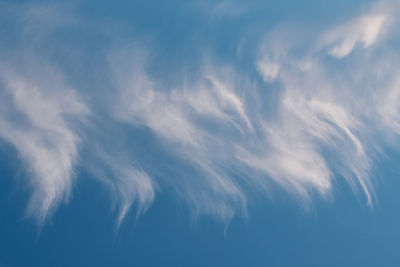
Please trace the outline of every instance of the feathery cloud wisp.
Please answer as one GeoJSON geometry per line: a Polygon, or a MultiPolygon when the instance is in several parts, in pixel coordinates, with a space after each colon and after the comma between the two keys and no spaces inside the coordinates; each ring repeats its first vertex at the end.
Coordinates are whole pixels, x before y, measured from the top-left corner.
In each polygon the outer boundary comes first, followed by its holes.
{"type": "MultiPolygon", "coordinates": [[[[330,197],[335,179],[345,178],[355,192],[362,191],[368,204],[372,206],[374,202],[373,160],[382,141],[373,139],[374,135],[396,135],[400,132],[399,83],[396,77],[399,70],[397,51],[388,44],[381,46],[379,39],[385,33],[389,34],[388,25],[394,18],[381,7],[335,27],[317,33],[311,38],[291,38],[291,31],[268,34],[259,48],[251,68],[245,72],[238,66],[217,60],[196,65],[197,72],[186,77],[179,67],[173,66],[165,73],[174,73],[180,78],[172,86],[152,72],[151,49],[138,45],[125,44],[104,48],[109,59],[102,61],[106,76],[93,75],[104,88],[79,89],[79,82],[74,81],[74,90],[67,85],[74,76],[61,67],[56,69],[38,60],[25,71],[3,64],[0,70],[1,94],[0,137],[14,145],[28,168],[32,193],[28,211],[42,222],[60,202],[67,200],[75,177],[75,166],[81,166],[110,189],[120,224],[135,202],[140,212],[148,208],[155,199],[157,190],[164,190],[178,195],[198,215],[207,214],[228,222],[236,213],[246,214],[246,206],[253,193],[266,194],[271,180],[280,185],[290,194],[297,196],[306,204],[310,204],[314,191],[324,198],[330,197]],[[143,128],[154,149],[135,147],[131,142],[143,128]],[[91,161],[79,158],[80,147],[91,155],[91,161]],[[169,156],[162,164],[157,161],[159,150],[169,156]],[[116,145],[109,140],[120,140],[123,144],[118,151],[109,148],[116,145]],[[101,122],[98,128],[91,125],[100,116],[101,122]],[[102,96],[111,91],[109,99],[102,96]]],[[[37,38],[33,52],[42,43],[50,30],[45,27],[37,38]]]]}

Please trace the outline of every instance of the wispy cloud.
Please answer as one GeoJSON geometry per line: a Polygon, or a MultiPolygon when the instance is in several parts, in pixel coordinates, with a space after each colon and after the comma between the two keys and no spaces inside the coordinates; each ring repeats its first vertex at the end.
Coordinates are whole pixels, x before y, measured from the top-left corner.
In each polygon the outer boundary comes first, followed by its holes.
{"type": "Polygon", "coordinates": [[[23,76],[19,71],[2,66],[0,78],[2,85],[2,107],[0,117],[0,136],[15,146],[22,159],[27,165],[27,170],[32,190],[32,194],[28,209],[29,214],[35,215],[41,223],[47,214],[53,210],[59,202],[68,200],[74,174],[74,166],[77,159],[78,147],[81,140],[70,120],[79,119],[87,115],[89,111],[76,94],[74,90],[68,88],[64,83],[61,76],[52,68],[41,65],[32,67],[48,70],[42,71],[37,71],[32,79],[23,76]]]}
{"type": "Polygon", "coordinates": [[[357,44],[361,44],[364,49],[374,44],[377,39],[378,38],[384,24],[388,19],[386,14],[374,14],[373,15],[369,15],[358,18],[328,33],[326,42],[330,43],[334,43],[332,47],[329,51],[330,54],[338,58],[342,58],[350,54],[357,44]]]}
{"type": "MultiPolygon", "coordinates": [[[[235,63],[216,58],[212,61],[204,59],[189,70],[196,70],[188,76],[184,67],[173,66],[164,73],[174,73],[178,80],[170,84],[151,70],[154,64],[153,49],[139,43],[121,42],[111,47],[102,47],[102,55],[108,58],[86,72],[106,75],[87,75],[83,88],[70,72],[37,57],[32,60],[20,57],[17,64],[2,64],[0,71],[1,93],[0,124],[0,136],[14,145],[27,167],[32,193],[28,211],[42,222],[60,202],[67,200],[76,175],[75,168],[79,165],[109,189],[120,224],[132,206],[137,205],[139,213],[146,210],[153,202],[159,189],[176,195],[190,207],[194,215],[210,215],[227,222],[236,214],[245,215],[247,204],[255,192],[263,195],[268,192],[270,181],[274,181],[305,205],[311,204],[314,191],[324,198],[331,197],[335,179],[345,179],[356,193],[363,192],[367,204],[373,206],[375,197],[374,191],[373,162],[383,142],[374,136],[396,136],[400,131],[399,82],[397,75],[400,69],[397,51],[382,37],[389,35],[394,18],[387,2],[349,20],[312,33],[312,38],[296,35],[297,29],[286,28],[266,34],[253,59],[253,64],[245,70],[235,63]],[[147,148],[145,143],[132,145],[135,133],[144,130],[154,149],[147,148]],[[163,163],[158,162],[158,152],[169,155],[163,163]],[[90,155],[90,159],[80,159],[79,154],[83,150],[90,155]],[[116,142],[109,140],[119,140],[120,146],[116,150],[116,142]],[[91,88],[95,83],[103,86],[91,88]]],[[[34,46],[39,48],[49,31],[47,22],[36,24],[41,29],[34,46]]],[[[68,27],[72,24],[57,21],[52,27],[68,27]]],[[[36,48],[29,47],[30,54],[35,54],[36,48]]],[[[36,15],[44,9],[33,9],[36,15]]],[[[217,9],[225,8],[224,1],[217,9]]],[[[104,35],[112,39],[112,32],[104,35]]]]}

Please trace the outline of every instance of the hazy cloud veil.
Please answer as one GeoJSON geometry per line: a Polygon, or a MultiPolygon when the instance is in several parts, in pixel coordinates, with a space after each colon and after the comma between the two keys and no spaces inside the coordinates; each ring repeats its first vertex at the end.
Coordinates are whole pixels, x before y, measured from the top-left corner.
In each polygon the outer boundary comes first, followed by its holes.
{"type": "MultiPolygon", "coordinates": [[[[345,179],[354,191],[370,206],[374,206],[374,159],[384,153],[383,146],[394,146],[400,133],[400,105],[399,54],[392,44],[396,39],[396,12],[399,6],[393,1],[382,1],[343,21],[312,28],[300,35],[302,25],[285,24],[256,36],[243,34],[242,39],[257,49],[249,55],[251,64],[241,64],[239,51],[236,58],[230,61],[213,56],[212,43],[197,57],[192,56],[202,48],[182,49],[179,60],[166,64],[159,61],[157,43],[130,31],[123,22],[114,21],[83,23],[76,8],[69,6],[8,4],[0,20],[9,30],[10,42],[0,42],[0,137],[14,146],[26,171],[26,180],[31,191],[27,212],[42,223],[59,203],[68,201],[74,182],[84,171],[104,185],[110,192],[120,223],[134,203],[139,213],[149,208],[160,191],[174,194],[190,208],[194,215],[210,215],[225,222],[237,214],[245,215],[248,201],[254,194],[266,195],[273,184],[278,184],[303,205],[309,205],[317,193],[323,198],[330,198],[335,179],[345,179]],[[99,51],[90,51],[90,42],[101,43],[99,51]],[[61,38],[80,34],[78,40],[61,38]],[[61,35],[59,42],[51,40],[61,35]],[[130,38],[121,38],[129,32],[130,38]]],[[[238,19],[255,7],[243,7],[227,0],[217,5],[209,15],[198,15],[207,23],[238,19]]],[[[245,49],[240,41],[236,45],[238,51],[245,49]]],[[[197,5],[187,5],[186,9],[196,9],[197,5]]]]}

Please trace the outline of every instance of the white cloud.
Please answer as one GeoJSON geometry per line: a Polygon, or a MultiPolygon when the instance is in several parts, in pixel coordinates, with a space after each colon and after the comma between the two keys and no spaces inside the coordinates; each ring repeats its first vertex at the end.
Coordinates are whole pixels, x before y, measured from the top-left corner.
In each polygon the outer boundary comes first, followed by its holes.
{"type": "Polygon", "coordinates": [[[371,14],[364,16],[355,19],[333,30],[327,34],[325,38],[325,42],[330,46],[329,53],[333,56],[337,58],[342,58],[347,56],[353,51],[357,44],[361,44],[363,48],[367,48],[376,42],[385,24],[388,20],[388,14],[371,14]]]}
{"type": "Polygon", "coordinates": [[[277,77],[279,74],[279,65],[276,63],[272,63],[265,60],[257,63],[257,65],[259,73],[261,74],[264,80],[264,81],[268,82],[272,81],[277,78],[277,77]]]}
{"type": "Polygon", "coordinates": [[[69,123],[69,119],[77,119],[88,114],[88,110],[72,89],[66,87],[58,73],[48,68],[48,72],[39,74],[49,78],[42,81],[26,78],[12,70],[3,67],[0,74],[2,85],[2,93],[5,97],[1,101],[4,106],[0,115],[0,136],[15,146],[23,161],[27,164],[31,187],[33,192],[29,203],[28,212],[42,222],[58,203],[68,199],[74,175],[74,168],[77,158],[79,144],[81,140],[76,132],[69,123]],[[18,117],[10,116],[11,113],[18,117]]]}
{"type": "Polygon", "coordinates": [[[252,125],[247,115],[242,101],[231,88],[226,87],[219,79],[205,74],[199,82],[173,89],[163,88],[156,88],[156,84],[145,71],[143,53],[137,53],[134,48],[131,54],[124,52],[121,58],[121,54],[113,55],[111,59],[116,85],[116,89],[120,96],[113,108],[116,119],[125,122],[134,126],[143,125],[149,128],[163,141],[170,147],[172,157],[176,157],[192,168],[196,174],[179,174],[182,178],[174,177],[174,181],[170,181],[169,185],[184,198],[193,209],[195,214],[209,214],[228,221],[235,213],[237,206],[244,206],[245,199],[243,193],[227,173],[219,165],[224,159],[212,154],[224,143],[219,136],[213,136],[209,130],[199,124],[198,120],[205,119],[222,123],[223,127],[242,130],[247,129],[252,131],[252,125]],[[200,176],[198,181],[192,181],[186,176],[191,175],[200,176]]]}
{"type": "MultiPolygon", "coordinates": [[[[294,188],[304,195],[309,190],[316,189],[323,195],[330,191],[332,180],[337,178],[337,174],[341,174],[356,192],[360,187],[365,194],[368,205],[373,205],[374,189],[370,174],[373,167],[371,163],[376,154],[375,143],[371,136],[375,130],[386,135],[390,132],[389,128],[368,126],[371,122],[379,126],[382,114],[394,125],[397,114],[396,104],[387,100],[396,98],[397,92],[387,88],[387,79],[391,76],[381,73],[379,78],[375,72],[388,64],[388,53],[377,52],[368,54],[364,51],[341,66],[333,66],[323,58],[323,54],[328,47],[328,53],[340,58],[350,55],[358,42],[365,48],[371,46],[377,39],[385,23],[388,19],[388,15],[374,15],[362,16],[325,33],[321,33],[323,44],[309,44],[310,49],[299,55],[297,48],[299,41],[286,38],[280,49],[281,38],[268,37],[274,41],[267,39],[261,49],[259,65],[270,62],[272,58],[280,67],[279,76],[275,77],[281,88],[281,94],[279,99],[276,122],[264,122],[264,138],[259,145],[265,147],[266,152],[255,154],[243,149],[239,155],[246,163],[262,170],[285,185],[295,183],[294,188]],[[380,99],[378,103],[369,99],[380,99]],[[385,103],[383,109],[381,103],[385,103]]],[[[266,82],[270,71],[259,68],[259,72],[266,82]]]]}
{"type": "MultiPolygon", "coordinates": [[[[399,69],[397,50],[378,41],[387,30],[388,22],[392,17],[390,12],[378,8],[310,38],[294,34],[295,30],[276,31],[268,35],[255,55],[253,69],[245,72],[238,67],[217,60],[197,67],[198,72],[171,85],[151,71],[151,50],[137,45],[111,49],[105,77],[94,76],[109,87],[103,90],[98,88],[80,92],[67,86],[60,72],[38,61],[26,71],[21,68],[2,67],[0,74],[1,89],[0,110],[0,136],[15,146],[27,167],[33,192],[28,210],[42,222],[59,203],[67,200],[70,193],[81,144],[94,155],[92,161],[82,161],[84,167],[110,190],[119,225],[133,205],[137,205],[138,213],[145,211],[155,199],[157,190],[163,190],[179,196],[192,210],[194,215],[211,215],[228,222],[236,213],[246,214],[246,206],[255,192],[265,195],[269,189],[269,181],[274,181],[304,203],[311,203],[314,191],[324,198],[331,197],[336,179],[345,179],[355,192],[362,191],[369,206],[374,204],[373,160],[378,149],[386,140],[374,140],[376,134],[397,136],[400,132],[399,81],[397,77],[399,69]],[[118,150],[113,142],[126,134],[144,129],[156,149],[139,152],[127,142],[118,150]],[[81,128],[77,122],[90,121],[105,114],[96,114],[91,118],[89,110],[108,112],[98,129],[81,128]],[[168,155],[167,167],[145,161],[150,157],[158,158],[157,149],[168,155]],[[347,60],[327,60],[326,54],[339,58],[347,57],[359,46],[366,48],[373,46],[377,49],[362,49],[347,60]],[[111,98],[102,99],[105,90],[109,90],[111,98]],[[115,132],[107,129],[116,127],[115,132]]],[[[165,73],[175,72],[177,78],[180,70],[175,65],[165,73]]],[[[44,20],[45,28],[51,23],[44,20]]],[[[40,35],[46,35],[46,28],[40,35]]]]}
{"type": "Polygon", "coordinates": [[[91,147],[90,149],[95,149],[96,158],[88,167],[93,176],[100,181],[111,194],[114,209],[117,213],[117,226],[119,227],[133,205],[136,204],[137,216],[143,213],[149,208],[153,202],[155,197],[155,183],[144,170],[139,169],[129,162],[131,160],[121,159],[121,155],[115,155],[112,153],[91,147]]]}

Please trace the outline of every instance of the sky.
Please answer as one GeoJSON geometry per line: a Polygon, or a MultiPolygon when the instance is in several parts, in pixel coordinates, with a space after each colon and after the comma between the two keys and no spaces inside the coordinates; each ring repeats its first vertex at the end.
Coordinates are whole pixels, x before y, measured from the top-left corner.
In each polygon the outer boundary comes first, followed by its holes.
{"type": "Polygon", "coordinates": [[[0,267],[27,266],[365,266],[400,266],[400,222],[400,146],[400,61],[399,2],[392,0],[284,1],[192,0],[44,1],[0,0],[0,267]]]}

